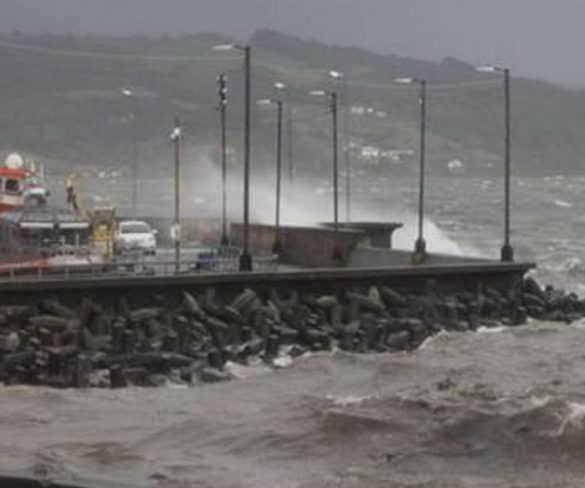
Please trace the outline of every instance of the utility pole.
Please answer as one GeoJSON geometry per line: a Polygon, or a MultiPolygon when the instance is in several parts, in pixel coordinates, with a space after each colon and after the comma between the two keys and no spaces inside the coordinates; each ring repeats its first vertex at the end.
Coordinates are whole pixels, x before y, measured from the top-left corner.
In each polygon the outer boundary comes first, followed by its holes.
{"type": "Polygon", "coordinates": [[[137,183],[138,185],[137,176],[137,133],[138,129],[137,120],[137,108],[138,104],[135,92],[130,87],[122,90],[123,96],[129,99],[131,108],[129,116],[131,120],[132,130],[131,166],[132,170],[132,214],[133,218],[137,219],[137,183]]]}
{"type": "Polygon", "coordinates": [[[243,251],[239,258],[239,271],[252,271],[253,266],[252,257],[249,251],[249,215],[250,193],[250,124],[251,102],[251,47],[248,45],[228,44],[214,46],[214,51],[225,51],[238,50],[244,53],[245,95],[244,128],[244,182],[243,194],[244,198],[243,207],[243,251]]]}
{"type": "Polygon", "coordinates": [[[505,122],[505,176],[504,223],[504,243],[501,249],[501,261],[506,262],[510,262],[514,261],[514,250],[511,244],[510,237],[510,229],[511,225],[510,221],[511,203],[511,74],[510,69],[491,65],[481,66],[476,67],[477,71],[485,73],[498,73],[503,75],[504,81],[505,122]]]}
{"type": "Polygon", "coordinates": [[[345,215],[347,223],[351,221],[351,164],[350,141],[350,112],[351,114],[347,93],[347,85],[344,79],[343,106],[344,104],[344,154],[346,174],[345,175],[345,191],[346,195],[345,202],[345,215]]]}
{"type": "Polygon", "coordinates": [[[180,212],[180,154],[181,128],[179,119],[175,117],[174,129],[171,135],[171,138],[174,143],[174,197],[174,223],[172,233],[175,245],[175,272],[179,274],[180,270],[181,233],[180,212]]]}
{"type": "Polygon", "coordinates": [[[349,149],[350,130],[349,123],[349,118],[350,114],[348,101],[347,88],[347,81],[346,76],[342,72],[334,70],[330,70],[327,75],[335,84],[340,83],[341,88],[340,99],[340,104],[343,108],[343,139],[344,151],[345,173],[345,218],[348,223],[350,221],[351,191],[351,165],[349,149]]]}
{"type": "Polygon", "coordinates": [[[339,229],[338,192],[338,119],[338,100],[337,93],[333,91],[330,93],[333,128],[333,177],[334,199],[334,224],[335,232],[338,233],[339,229]]]}
{"type": "Polygon", "coordinates": [[[293,120],[292,107],[289,105],[287,109],[287,133],[286,137],[287,141],[287,158],[288,178],[290,183],[294,185],[294,173],[293,150],[293,120]]]}
{"type": "Polygon", "coordinates": [[[227,79],[226,75],[222,73],[217,78],[218,83],[219,105],[221,132],[221,155],[222,177],[222,236],[220,242],[220,246],[227,246],[229,242],[227,227],[227,165],[226,138],[226,120],[227,98],[227,90],[226,83],[227,79]]]}
{"type": "Polygon", "coordinates": [[[505,235],[504,244],[501,251],[501,261],[510,262],[514,261],[514,251],[510,242],[510,206],[511,162],[511,106],[510,69],[504,68],[505,108],[505,195],[505,235]]]}
{"type": "Polygon", "coordinates": [[[424,237],[425,194],[425,178],[426,138],[426,121],[427,99],[427,80],[418,78],[408,77],[406,78],[398,78],[394,81],[398,83],[411,85],[415,84],[419,84],[420,128],[419,171],[419,194],[418,217],[418,236],[415,242],[415,247],[413,257],[414,264],[420,264],[424,262],[426,258],[426,243],[424,237]]]}
{"type": "MultiPolygon", "coordinates": [[[[339,230],[338,191],[338,95],[336,91],[314,90],[316,91],[311,91],[311,96],[328,97],[332,116],[332,135],[333,175],[333,193],[334,221],[334,228],[337,240],[339,230]]],[[[337,246],[334,252],[334,258],[337,258],[341,255],[337,246]]]]}
{"type": "Polygon", "coordinates": [[[426,137],[426,115],[427,91],[426,80],[420,80],[420,107],[421,111],[420,122],[420,152],[419,197],[419,215],[418,238],[415,244],[415,253],[425,256],[426,252],[426,243],[424,239],[423,231],[425,207],[425,175],[426,137]]]}
{"type": "MultiPolygon", "coordinates": [[[[275,236],[272,248],[272,253],[279,255],[282,253],[282,244],[280,238],[280,225],[281,203],[282,159],[283,111],[284,104],[280,95],[277,99],[266,99],[258,100],[258,105],[275,105],[277,109],[277,132],[276,147],[277,151],[276,158],[276,180],[275,203],[275,236]]],[[[282,83],[279,82],[274,84],[274,88],[282,92],[287,87],[282,83]]]]}
{"type": "Polygon", "coordinates": [[[250,46],[244,46],[245,60],[245,148],[244,171],[244,208],[243,237],[243,251],[240,257],[239,267],[240,271],[252,271],[252,257],[249,251],[249,216],[250,194],[250,125],[251,103],[251,50],[250,46]]]}
{"type": "Polygon", "coordinates": [[[276,185],[276,204],[275,227],[275,239],[272,250],[274,254],[280,254],[282,251],[282,244],[280,240],[280,214],[281,192],[282,155],[282,127],[283,107],[283,103],[280,99],[276,101],[277,107],[277,152],[276,185]]]}

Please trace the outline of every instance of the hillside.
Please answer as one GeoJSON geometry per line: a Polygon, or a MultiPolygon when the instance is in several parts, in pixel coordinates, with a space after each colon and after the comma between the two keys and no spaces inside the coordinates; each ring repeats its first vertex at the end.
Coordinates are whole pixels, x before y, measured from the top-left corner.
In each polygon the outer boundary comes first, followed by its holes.
{"type": "MultiPolygon", "coordinates": [[[[18,151],[67,171],[73,164],[100,168],[128,168],[134,144],[142,173],[160,174],[168,171],[170,155],[168,135],[175,115],[184,122],[187,157],[194,159],[203,154],[217,160],[218,121],[215,78],[217,73],[224,70],[229,76],[229,141],[235,152],[233,165],[241,163],[242,115],[242,63],[239,54],[213,52],[212,46],[226,41],[220,35],[204,34],[174,38],[78,38],[70,36],[27,36],[19,33],[0,36],[0,152],[18,151]],[[131,87],[136,97],[125,97],[121,90],[131,87]]],[[[347,98],[355,110],[349,121],[354,163],[377,172],[384,168],[397,171],[415,170],[413,157],[394,160],[369,156],[362,158],[363,146],[389,151],[405,151],[417,149],[418,111],[416,90],[392,84],[395,77],[412,75],[429,79],[429,166],[432,171],[446,172],[449,160],[462,160],[468,172],[495,172],[500,170],[503,135],[503,104],[500,80],[476,73],[471,66],[451,59],[436,63],[370,53],[361,49],[332,46],[261,29],[249,40],[253,48],[253,94],[256,99],[273,95],[271,84],[278,79],[288,84],[287,100],[293,109],[294,133],[294,160],[299,173],[326,171],[330,163],[330,121],[324,101],[307,95],[313,89],[330,87],[323,73],[333,68],[347,75],[347,98]]],[[[515,171],[525,173],[579,173],[585,148],[585,94],[538,81],[515,78],[513,87],[515,171]]],[[[253,158],[257,166],[272,164],[274,130],[271,109],[255,107],[253,121],[253,158]]]]}

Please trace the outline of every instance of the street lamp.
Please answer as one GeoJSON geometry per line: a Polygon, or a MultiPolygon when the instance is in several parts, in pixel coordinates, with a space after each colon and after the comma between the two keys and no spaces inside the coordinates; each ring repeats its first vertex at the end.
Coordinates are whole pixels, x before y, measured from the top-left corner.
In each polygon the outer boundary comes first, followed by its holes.
{"type": "Polygon", "coordinates": [[[343,106],[345,106],[345,111],[343,119],[344,151],[345,167],[346,171],[345,178],[345,208],[346,220],[348,223],[351,219],[350,207],[351,205],[351,164],[349,144],[350,134],[349,124],[350,112],[348,104],[346,76],[344,74],[338,71],[330,70],[327,75],[333,81],[341,84],[342,88],[341,101],[343,106]]]}
{"type": "Polygon", "coordinates": [[[427,90],[427,84],[426,80],[412,77],[396,78],[395,82],[401,84],[418,84],[420,88],[420,147],[419,186],[419,210],[418,237],[415,243],[413,262],[418,263],[424,262],[426,255],[426,243],[424,239],[423,229],[424,223],[425,183],[426,129],[426,112],[427,90]]]}
{"type": "Polygon", "coordinates": [[[510,241],[510,208],[511,192],[510,188],[511,180],[511,101],[510,84],[511,78],[509,69],[495,66],[478,66],[475,71],[486,73],[496,73],[503,74],[504,80],[505,112],[505,211],[505,220],[504,243],[501,249],[501,261],[510,262],[514,261],[514,251],[510,241]]]}
{"type": "Polygon", "coordinates": [[[244,123],[245,127],[244,134],[244,172],[243,237],[243,251],[239,259],[239,267],[240,271],[252,271],[252,257],[249,252],[249,212],[250,190],[250,140],[251,86],[251,49],[249,45],[227,44],[213,46],[215,51],[225,51],[238,50],[244,52],[245,90],[245,108],[244,123]]]}
{"type": "MultiPolygon", "coordinates": [[[[276,194],[275,217],[275,239],[272,248],[272,252],[275,254],[280,255],[282,251],[282,244],[280,238],[280,215],[281,193],[282,154],[282,128],[283,102],[280,97],[275,99],[264,99],[257,102],[260,105],[276,105],[277,109],[277,146],[276,169],[276,194]]],[[[281,91],[285,89],[285,85],[279,82],[274,84],[274,88],[281,91]]]]}
{"type": "MultiPolygon", "coordinates": [[[[310,91],[311,95],[316,96],[329,98],[332,115],[333,129],[333,178],[334,200],[334,228],[336,235],[336,242],[339,230],[338,205],[338,116],[338,96],[336,91],[329,91],[319,90],[317,91],[310,91]]],[[[336,261],[341,258],[341,254],[337,242],[333,253],[333,257],[336,261]]]]}
{"type": "Polygon", "coordinates": [[[181,235],[180,212],[180,145],[182,134],[180,122],[178,118],[175,118],[173,131],[170,136],[170,137],[174,144],[174,166],[175,170],[174,175],[174,192],[175,196],[174,207],[174,223],[171,229],[171,236],[175,244],[175,270],[178,274],[180,270],[180,255],[181,235]]]}
{"type": "Polygon", "coordinates": [[[131,116],[133,125],[132,132],[132,162],[131,160],[132,168],[132,214],[135,219],[137,216],[137,128],[136,111],[137,100],[134,91],[128,88],[122,90],[122,95],[130,100],[132,104],[132,112],[131,116]]]}

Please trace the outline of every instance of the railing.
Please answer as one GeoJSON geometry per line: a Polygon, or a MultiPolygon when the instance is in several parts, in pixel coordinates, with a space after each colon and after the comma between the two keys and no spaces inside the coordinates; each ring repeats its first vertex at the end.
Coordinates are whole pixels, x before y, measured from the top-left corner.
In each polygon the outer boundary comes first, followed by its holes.
{"type": "MultiPolygon", "coordinates": [[[[239,260],[240,250],[236,248],[226,248],[219,250],[202,251],[191,257],[182,259],[178,262],[172,259],[165,260],[152,256],[124,256],[110,261],[100,262],[87,262],[55,265],[17,264],[13,267],[0,269],[0,281],[26,281],[99,278],[125,278],[137,276],[158,276],[195,275],[221,273],[233,273],[239,271],[239,260]]],[[[278,255],[255,255],[253,259],[253,271],[268,272],[278,270],[278,255]]]]}

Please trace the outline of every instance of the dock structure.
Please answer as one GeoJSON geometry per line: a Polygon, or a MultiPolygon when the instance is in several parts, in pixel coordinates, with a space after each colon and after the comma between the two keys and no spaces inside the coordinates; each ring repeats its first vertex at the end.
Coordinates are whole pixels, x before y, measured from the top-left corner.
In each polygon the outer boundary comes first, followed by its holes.
{"type": "MultiPolygon", "coordinates": [[[[89,275],[84,274],[40,279],[29,277],[0,281],[0,305],[35,303],[48,296],[54,296],[73,304],[87,295],[101,302],[114,300],[123,295],[137,303],[146,304],[153,294],[171,299],[183,290],[204,290],[212,287],[219,294],[225,292],[231,295],[239,290],[249,288],[261,293],[271,289],[286,291],[316,291],[326,293],[339,293],[344,290],[376,286],[389,286],[403,293],[421,293],[430,281],[445,292],[475,291],[483,287],[490,287],[505,293],[513,290],[522,283],[523,278],[528,271],[536,266],[532,263],[505,263],[497,261],[448,258],[440,255],[431,255],[429,264],[414,266],[408,264],[370,267],[303,269],[286,268],[273,271],[215,273],[211,272],[196,272],[177,275],[111,275],[106,273],[99,275],[89,275]]],[[[406,258],[405,253],[398,252],[396,256],[406,258]]]]}
{"type": "Polygon", "coordinates": [[[82,269],[44,270],[7,273],[0,275],[0,305],[32,303],[51,295],[71,303],[88,296],[103,302],[110,302],[123,294],[139,304],[154,294],[171,299],[184,290],[196,291],[212,288],[221,294],[225,291],[229,295],[250,287],[259,294],[268,290],[334,293],[371,286],[389,286],[402,293],[421,293],[430,282],[446,292],[475,292],[483,287],[489,287],[509,294],[522,281],[525,274],[536,265],[529,262],[505,262],[481,258],[428,253],[423,264],[412,264],[412,252],[392,249],[392,233],[401,227],[402,223],[366,222],[343,223],[336,229],[329,222],[319,226],[282,226],[279,230],[281,245],[281,255],[274,255],[271,250],[275,237],[275,228],[271,225],[253,224],[249,226],[250,248],[256,257],[253,272],[240,272],[237,267],[238,247],[243,235],[243,225],[231,224],[230,240],[236,247],[201,252],[189,261],[183,263],[152,261],[128,265],[123,263],[100,264],[82,269]]]}

